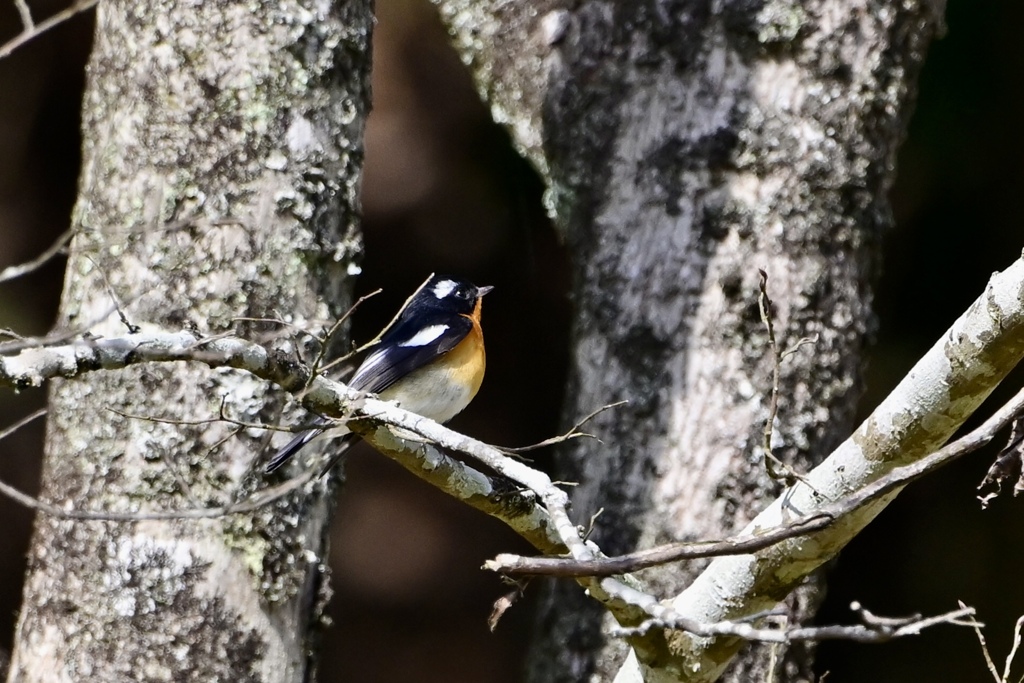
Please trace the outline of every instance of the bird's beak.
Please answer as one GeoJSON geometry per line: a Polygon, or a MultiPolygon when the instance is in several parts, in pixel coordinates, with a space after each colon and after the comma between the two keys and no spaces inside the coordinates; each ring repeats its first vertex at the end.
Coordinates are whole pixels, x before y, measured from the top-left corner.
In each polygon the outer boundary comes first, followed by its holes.
{"type": "Polygon", "coordinates": [[[485,286],[481,287],[477,287],[477,296],[478,298],[482,297],[488,293],[493,290],[494,286],[485,286]]]}

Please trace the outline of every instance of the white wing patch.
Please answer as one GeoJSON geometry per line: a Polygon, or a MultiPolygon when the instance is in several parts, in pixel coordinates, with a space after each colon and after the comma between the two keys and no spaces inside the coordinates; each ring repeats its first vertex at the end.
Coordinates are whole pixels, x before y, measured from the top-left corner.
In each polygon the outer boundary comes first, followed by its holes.
{"type": "Polygon", "coordinates": [[[456,288],[457,284],[450,280],[442,280],[434,286],[433,291],[434,294],[437,299],[443,299],[450,295],[456,288]]]}
{"type": "Polygon", "coordinates": [[[407,340],[400,342],[397,346],[404,347],[417,347],[424,346],[436,340],[448,330],[450,326],[443,324],[429,326],[424,328],[407,340]]]}

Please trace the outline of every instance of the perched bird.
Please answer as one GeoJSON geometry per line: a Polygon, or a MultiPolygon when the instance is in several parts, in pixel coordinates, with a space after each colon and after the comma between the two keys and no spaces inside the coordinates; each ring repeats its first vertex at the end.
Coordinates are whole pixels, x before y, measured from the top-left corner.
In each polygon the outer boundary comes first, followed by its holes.
{"type": "MultiPolygon", "coordinates": [[[[482,299],[493,287],[478,287],[466,281],[446,276],[432,275],[414,292],[382,335],[374,350],[367,356],[348,382],[351,388],[378,395],[380,399],[397,402],[402,408],[441,423],[447,422],[467,406],[479,390],[485,371],[485,348],[480,322],[482,299]]],[[[264,469],[268,473],[277,470],[306,444],[322,435],[352,437],[351,432],[331,426],[332,421],[321,418],[318,424],[299,434],[272,457],[264,469]]],[[[325,474],[340,456],[340,451],[323,470],[325,474]]]]}

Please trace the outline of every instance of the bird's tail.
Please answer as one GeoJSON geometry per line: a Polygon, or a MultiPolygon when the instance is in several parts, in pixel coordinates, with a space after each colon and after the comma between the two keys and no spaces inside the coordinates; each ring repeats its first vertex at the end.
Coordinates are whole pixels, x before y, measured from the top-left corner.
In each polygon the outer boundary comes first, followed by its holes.
{"type": "MultiPolygon", "coordinates": [[[[265,466],[265,472],[269,474],[277,470],[296,454],[301,448],[314,439],[322,434],[326,430],[322,427],[317,426],[310,429],[300,432],[287,444],[276,453],[265,466]]],[[[327,420],[319,419],[316,424],[322,423],[326,424],[327,420]]]]}
{"type": "Polygon", "coordinates": [[[319,418],[314,426],[297,434],[293,439],[276,453],[265,465],[265,471],[268,475],[281,467],[309,442],[329,431],[332,432],[327,436],[338,436],[336,446],[336,453],[332,455],[321,471],[319,477],[323,476],[334,466],[355,440],[356,435],[352,432],[337,434],[343,430],[329,429],[325,426],[332,422],[323,418],[319,418]]]}
{"type": "Polygon", "coordinates": [[[340,442],[335,445],[336,451],[328,460],[326,464],[322,467],[318,477],[323,478],[332,469],[347,451],[356,441],[357,435],[350,432],[336,441],[340,442]]]}

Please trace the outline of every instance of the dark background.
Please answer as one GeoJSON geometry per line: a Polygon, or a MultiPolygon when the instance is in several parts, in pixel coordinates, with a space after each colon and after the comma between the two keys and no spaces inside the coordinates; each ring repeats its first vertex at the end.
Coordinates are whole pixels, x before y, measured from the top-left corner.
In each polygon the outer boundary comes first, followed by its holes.
{"type": "MultiPolygon", "coordinates": [[[[373,112],[368,129],[364,195],[366,256],[357,291],[386,290],[360,310],[354,332],[357,341],[370,338],[430,270],[462,274],[498,289],[487,298],[488,375],[477,401],[452,425],[493,444],[531,443],[556,432],[566,354],[568,312],[566,258],[540,208],[540,183],[487,116],[428,3],[420,0],[378,0],[373,112]]],[[[1024,8],[1017,3],[950,1],[947,14],[949,34],[933,46],[921,82],[919,104],[899,159],[899,179],[892,193],[897,226],[886,238],[885,268],[877,290],[878,340],[871,354],[862,411],[870,410],[981,291],[990,273],[1008,266],[1024,246],[1019,216],[1024,195],[1020,26],[1024,25],[1024,8]]],[[[529,618],[529,603],[514,608],[492,636],[484,624],[491,604],[506,588],[479,568],[484,558],[524,547],[504,526],[445,497],[370,451],[352,457],[332,539],[335,597],[319,681],[516,682],[529,618]]],[[[992,456],[978,453],[909,488],[831,566],[829,595],[819,617],[822,622],[849,621],[848,603],[855,599],[881,614],[937,613],[955,608],[958,598],[978,608],[994,658],[1000,664],[1008,651],[1013,623],[1024,611],[1021,509],[1024,503],[1005,496],[983,513],[974,492],[992,456]]],[[[93,18],[86,14],[35,40],[0,63],[0,268],[32,258],[67,228],[75,195],[79,158],[78,111],[93,18]]],[[[989,681],[975,636],[967,629],[944,627],[888,645],[824,644],[819,651],[818,669],[829,681],[989,681]]],[[[53,322],[64,264],[60,259],[31,276],[0,287],[0,326],[26,334],[44,333],[53,322]]],[[[31,525],[28,511],[0,499],[0,648],[10,647],[31,525]]],[[[30,492],[38,485],[42,422],[0,443],[0,478],[30,492]]],[[[43,391],[0,392],[0,428],[43,403],[43,391]]],[[[20,30],[13,2],[0,2],[0,43],[20,30]]],[[[36,2],[37,21],[62,5],[36,2]]],[[[998,395],[1005,398],[1022,379],[1019,371],[998,395]]]]}

